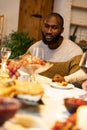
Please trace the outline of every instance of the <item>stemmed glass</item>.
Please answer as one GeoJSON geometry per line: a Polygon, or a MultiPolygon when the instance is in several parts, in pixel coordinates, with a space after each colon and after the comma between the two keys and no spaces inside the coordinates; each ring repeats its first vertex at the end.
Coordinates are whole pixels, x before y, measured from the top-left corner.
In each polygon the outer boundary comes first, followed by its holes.
{"type": "Polygon", "coordinates": [[[39,61],[39,57],[41,59],[43,59],[44,55],[44,53],[43,49],[39,47],[35,47],[33,50],[32,54],[33,58],[32,56],[32,61],[34,61],[34,63],[29,64],[26,66],[22,66],[21,69],[23,71],[29,75],[28,81],[33,82],[37,82],[36,77],[36,76],[39,72],[40,74],[41,68],[43,68],[41,64],[36,62],[40,62],[39,61]],[[36,60],[37,60],[38,61],[36,61],[36,60]]]}
{"type": "Polygon", "coordinates": [[[1,48],[1,67],[2,71],[5,71],[6,69],[6,65],[7,61],[11,54],[11,49],[7,47],[3,46],[1,48]]]}
{"type": "MultiPolygon", "coordinates": [[[[29,77],[30,81],[34,81],[37,82],[36,77],[36,76],[39,72],[39,70],[42,66],[39,64],[30,64],[29,67],[29,77]]],[[[39,58],[44,59],[44,52],[43,48],[39,47],[34,47],[32,54],[35,58],[39,58]]]]}
{"type": "MultiPolygon", "coordinates": [[[[36,80],[36,76],[39,72],[39,71],[42,66],[39,64],[31,64],[30,67],[31,71],[30,76],[30,80],[33,81],[38,81],[36,80]]],[[[32,54],[33,56],[37,58],[42,58],[40,59],[44,60],[44,51],[42,47],[34,47],[32,54]]]]}
{"type": "Polygon", "coordinates": [[[87,71],[87,52],[84,52],[84,53],[81,59],[79,66],[87,71]]]}
{"type": "Polygon", "coordinates": [[[38,58],[44,59],[44,51],[42,47],[34,47],[32,54],[34,56],[38,58]]]}

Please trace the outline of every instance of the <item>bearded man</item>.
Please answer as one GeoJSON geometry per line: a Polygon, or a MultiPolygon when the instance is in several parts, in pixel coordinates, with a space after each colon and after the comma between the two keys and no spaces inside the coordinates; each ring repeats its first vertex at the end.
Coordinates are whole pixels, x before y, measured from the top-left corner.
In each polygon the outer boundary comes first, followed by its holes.
{"type": "Polygon", "coordinates": [[[42,40],[39,41],[34,44],[28,49],[27,54],[28,52],[32,54],[33,54],[33,52],[34,48],[38,46],[39,47],[43,48],[44,52],[44,60],[49,62],[53,63],[53,66],[48,70],[40,74],[47,77],[52,78],[55,74],[59,74],[63,76],[66,76],[73,73],[79,69],[79,63],[81,59],[83,52],[79,46],[75,43],[68,39],[65,39],[62,35],[62,34],[64,30],[64,21],[63,17],[59,14],[54,12],[55,13],[48,14],[46,18],[42,27],[42,40]]]}

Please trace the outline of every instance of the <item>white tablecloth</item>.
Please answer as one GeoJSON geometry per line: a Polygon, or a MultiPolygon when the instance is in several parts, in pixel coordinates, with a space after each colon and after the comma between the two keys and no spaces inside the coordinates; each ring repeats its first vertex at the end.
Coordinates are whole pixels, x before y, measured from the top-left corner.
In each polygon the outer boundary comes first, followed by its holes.
{"type": "Polygon", "coordinates": [[[43,104],[36,106],[27,106],[20,110],[20,112],[23,114],[24,113],[33,115],[38,117],[42,119],[41,120],[45,123],[45,129],[41,129],[44,130],[50,130],[55,122],[55,121],[59,120],[64,121],[69,115],[70,114],[66,109],[64,105],[64,101],[63,103],[65,97],[76,96],[78,96],[84,94],[85,92],[84,90],[76,88],[76,87],[69,89],[60,89],[54,88],[50,86],[51,82],[52,82],[51,79],[38,75],[37,76],[37,81],[43,86],[44,90],[44,94],[42,98],[42,100],[44,104],[43,106],[43,104]]]}

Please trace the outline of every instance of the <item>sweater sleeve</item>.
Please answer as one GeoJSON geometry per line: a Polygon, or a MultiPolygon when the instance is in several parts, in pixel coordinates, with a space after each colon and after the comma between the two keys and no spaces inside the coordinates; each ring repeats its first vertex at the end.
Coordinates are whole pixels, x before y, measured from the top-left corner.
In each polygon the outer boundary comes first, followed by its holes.
{"type": "Polygon", "coordinates": [[[66,81],[72,83],[82,81],[87,79],[87,73],[82,69],[81,69],[77,71],[76,72],[64,77],[66,81]]]}
{"type": "Polygon", "coordinates": [[[78,55],[69,60],[69,74],[71,74],[75,72],[80,69],[80,68],[79,64],[82,57],[82,55],[78,55]]]}

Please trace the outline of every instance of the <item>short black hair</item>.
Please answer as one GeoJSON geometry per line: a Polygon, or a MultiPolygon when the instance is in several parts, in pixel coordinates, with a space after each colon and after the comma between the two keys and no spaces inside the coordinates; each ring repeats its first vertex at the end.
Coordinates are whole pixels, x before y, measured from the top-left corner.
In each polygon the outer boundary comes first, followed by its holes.
{"type": "Polygon", "coordinates": [[[47,17],[51,16],[55,16],[56,18],[60,18],[61,20],[61,25],[63,28],[64,24],[64,20],[62,16],[58,13],[54,12],[51,13],[47,15],[47,17]]]}

